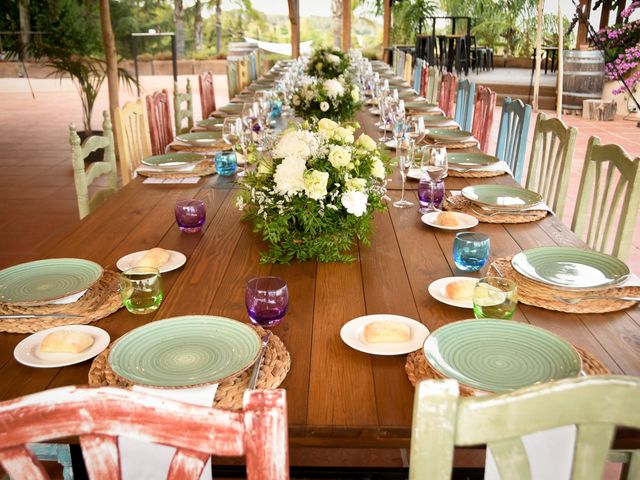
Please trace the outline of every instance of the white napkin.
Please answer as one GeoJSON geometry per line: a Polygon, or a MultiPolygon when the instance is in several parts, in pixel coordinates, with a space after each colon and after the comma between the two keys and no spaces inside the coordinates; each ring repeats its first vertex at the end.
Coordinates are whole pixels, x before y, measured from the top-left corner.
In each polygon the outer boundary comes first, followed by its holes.
{"type": "Polygon", "coordinates": [[[61,305],[73,303],[77,301],[85,294],[87,290],[86,290],[81,291],[81,292],[64,297],[59,299],[53,300],[44,304],[45,305],[61,305]]]}
{"type": "Polygon", "coordinates": [[[616,288],[627,287],[640,287],[640,278],[637,274],[631,273],[627,279],[619,285],[615,285],[616,288]]]}
{"type": "Polygon", "coordinates": [[[149,177],[144,180],[142,184],[194,184],[199,182],[202,177],[195,176],[197,177],[173,178],[167,178],[149,177]]]}
{"type": "MultiPolygon", "coordinates": [[[[172,447],[144,442],[124,437],[119,437],[119,444],[122,476],[123,480],[137,480],[142,479],[146,480],[165,479],[175,451],[172,447]]],[[[133,385],[132,390],[147,394],[198,405],[212,406],[218,384],[197,387],[178,389],[157,389],[133,385]]],[[[209,459],[200,478],[202,480],[208,480],[212,478],[211,467],[211,460],[209,459]]],[[[166,422],[172,422],[169,417],[166,422]]]]}
{"type": "Polygon", "coordinates": [[[171,172],[188,173],[193,171],[198,164],[197,162],[183,165],[159,166],[144,165],[140,165],[136,170],[136,172],[143,173],[145,172],[150,173],[160,173],[171,172]]]}
{"type": "MultiPolygon", "coordinates": [[[[522,441],[529,460],[532,480],[569,480],[573,461],[573,454],[576,435],[576,425],[569,425],[523,436],[522,441]]],[[[506,478],[501,479],[495,461],[489,448],[487,448],[484,480],[509,480],[506,478]]]]}
{"type": "Polygon", "coordinates": [[[514,176],[510,168],[506,162],[502,161],[499,161],[492,164],[475,168],[461,167],[455,167],[450,165],[449,168],[454,171],[460,171],[464,172],[469,171],[484,171],[491,172],[493,171],[498,172],[503,172],[507,173],[512,176],[514,176]]]}

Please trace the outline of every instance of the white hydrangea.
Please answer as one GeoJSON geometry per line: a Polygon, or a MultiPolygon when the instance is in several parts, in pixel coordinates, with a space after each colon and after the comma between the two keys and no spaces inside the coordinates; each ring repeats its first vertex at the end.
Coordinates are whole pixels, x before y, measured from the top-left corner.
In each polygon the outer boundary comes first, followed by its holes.
{"type": "Polygon", "coordinates": [[[329,97],[335,99],[335,98],[344,94],[344,87],[341,82],[335,79],[328,79],[323,82],[323,86],[326,93],[329,97]]]}
{"type": "Polygon", "coordinates": [[[316,200],[322,200],[327,194],[327,185],[329,177],[329,173],[316,170],[307,170],[304,174],[304,190],[307,197],[316,200]]]}
{"type": "Polygon", "coordinates": [[[272,153],[275,158],[280,158],[287,159],[291,158],[305,160],[315,155],[319,146],[318,140],[312,132],[300,130],[293,130],[285,133],[280,139],[272,153]]]}
{"type": "Polygon", "coordinates": [[[340,59],[338,56],[327,52],[325,55],[326,60],[329,62],[336,64],[336,65],[340,63],[340,59]]]}
{"type": "Polygon", "coordinates": [[[284,195],[293,195],[304,190],[305,186],[304,178],[305,166],[305,162],[302,158],[290,157],[284,159],[281,164],[277,166],[274,175],[275,188],[274,189],[277,194],[284,195]]]}
{"type": "Polygon", "coordinates": [[[368,198],[366,194],[362,192],[352,190],[344,193],[341,197],[341,202],[347,211],[349,213],[359,217],[366,213],[367,208],[368,198]]]}

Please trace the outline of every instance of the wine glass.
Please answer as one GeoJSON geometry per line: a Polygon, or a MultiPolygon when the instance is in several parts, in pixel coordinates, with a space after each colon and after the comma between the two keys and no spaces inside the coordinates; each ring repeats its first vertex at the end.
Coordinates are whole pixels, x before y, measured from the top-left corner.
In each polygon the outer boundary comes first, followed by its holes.
{"type": "Polygon", "coordinates": [[[242,130],[240,117],[236,116],[229,116],[224,118],[222,132],[222,137],[225,142],[230,145],[235,145],[238,141],[242,130]]]}
{"type": "MultiPolygon", "coordinates": [[[[401,187],[401,199],[393,203],[393,206],[399,208],[406,208],[414,206],[414,203],[409,201],[405,199],[405,184],[407,175],[412,164],[411,158],[409,156],[408,151],[403,155],[398,155],[398,165],[401,175],[402,184],[401,187]]],[[[398,147],[397,151],[401,150],[398,147]]]]}
{"type": "Polygon", "coordinates": [[[252,278],[247,282],[245,296],[245,303],[249,317],[252,323],[259,326],[269,328],[276,326],[283,320],[288,308],[288,289],[287,284],[282,278],[271,276],[265,276],[252,278]]]}
{"type": "MultiPolygon", "coordinates": [[[[431,191],[435,191],[437,183],[447,176],[448,167],[446,147],[426,146],[423,151],[420,168],[422,173],[431,183],[431,191]]],[[[440,211],[432,201],[427,209],[427,212],[440,211]]]]}
{"type": "Polygon", "coordinates": [[[392,131],[395,140],[396,154],[396,163],[400,164],[400,160],[403,141],[406,131],[407,124],[405,114],[403,110],[401,110],[397,105],[392,109],[390,111],[390,116],[392,131]]]}

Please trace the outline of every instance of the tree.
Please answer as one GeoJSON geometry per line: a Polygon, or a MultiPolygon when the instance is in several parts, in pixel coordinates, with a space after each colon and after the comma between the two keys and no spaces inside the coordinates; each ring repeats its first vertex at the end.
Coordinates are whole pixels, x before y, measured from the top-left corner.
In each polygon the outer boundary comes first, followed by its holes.
{"type": "Polygon", "coordinates": [[[194,6],[194,49],[196,53],[201,51],[202,47],[202,5],[201,0],[196,0],[194,6]]]}
{"type": "Polygon", "coordinates": [[[221,18],[222,14],[221,7],[221,0],[215,0],[216,8],[216,52],[219,56],[221,49],[221,35],[222,27],[221,18]]]}
{"type": "Polygon", "coordinates": [[[174,8],[173,17],[175,28],[176,47],[177,53],[177,57],[180,59],[184,58],[185,50],[184,27],[184,23],[183,19],[184,13],[184,6],[182,0],[174,0],[174,8]]]}
{"type": "Polygon", "coordinates": [[[341,46],[342,20],[342,0],[331,0],[331,9],[333,20],[333,46],[339,50],[341,46]]]}
{"type": "Polygon", "coordinates": [[[106,74],[108,86],[110,112],[112,119],[115,109],[119,107],[118,63],[117,54],[113,30],[112,30],[109,0],[99,0],[100,17],[104,51],[106,62],[106,74]]]}

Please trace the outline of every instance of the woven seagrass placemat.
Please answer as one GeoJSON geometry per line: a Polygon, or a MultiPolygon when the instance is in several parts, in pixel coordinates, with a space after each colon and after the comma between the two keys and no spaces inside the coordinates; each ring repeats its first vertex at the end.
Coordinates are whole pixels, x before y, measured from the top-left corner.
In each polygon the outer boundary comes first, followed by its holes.
{"type": "MultiPolygon", "coordinates": [[[[256,386],[259,389],[273,389],[278,387],[283,381],[290,369],[290,355],[281,339],[277,335],[272,335],[266,349],[256,386]]],[[[253,365],[243,372],[220,383],[216,392],[213,406],[226,409],[238,409],[242,408],[243,395],[247,388],[253,365]]],[[[115,386],[129,389],[133,384],[115,374],[108,364],[108,357],[111,345],[93,360],[88,377],[88,382],[91,387],[108,386],[115,386]]],[[[261,327],[253,327],[261,337],[265,332],[261,327]]]]}
{"type": "MultiPolygon", "coordinates": [[[[441,379],[445,377],[435,370],[428,362],[422,350],[418,350],[409,354],[405,364],[405,371],[411,383],[414,387],[419,381],[427,379],[441,379]]],[[[585,350],[574,346],[574,347],[581,357],[582,361],[582,371],[587,375],[600,375],[609,374],[610,372],[597,358],[585,350]]],[[[477,391],[469,387],[459,384],[460,394],[463,396],[471,396],[476,395],[477,391]]]]}
{"type": "Polygon", "coordinates": [[[12,333],[33,333],[52,327],[75,324],[87,324],[105,317],[118,310],[122,305],[119,289],[119,274],[109,270],[104,270],[102,277],[86,291],[84,295],[76,302],[62,305],[17,306],[4,303],[0,303],[0,314],[8,315],[15,314],[59,314],[80,315],[80,317],[46,317],[22,319],[0,319],[0,331],[12,333]]]}
{"type": "Polygon", "coordinates": [[[192,171],[186,172],[161,172],[137,171],[138,174],[145,177],[171,179],[176,179],[211,175],[216,173],[216,170],[214,162],[210,160],[200,162],[192,171]]]}
{"type": "Polygon", "coordinates": [[[448,170],[448,176],[452,177],[473,178],[486,178],[500,176],[505,174],[508,172],[500,171],[472,170],[458,171],[450,168],[448,170]]]}
{"type": "Polygon", "coordinates": [[[478,141],[475,139],[467,141],[461,142],[446,142],[438,141],[427,135],[426,138],[427,144],[438,147],[443,147],[447,149],[456,149],[473,148],[478,146],[478,141]]]}
{"type": "Polygon", "coordinates": [[[634,306],[638,302],[610,299],[586,299],[574,304],[570,304],[560,301],[555,297],[576,298],[590,295],[605,296],[640,296],[640,287],[623,287],[592,290],[568,290],[551,286],[532,280],[516,271],[511,264],[511,257],[496,259],[489,268],[488,275],[502,276],[514,280],[518,287],[518,302],[550,310],[571,313],[604,313],[622,310],[634,306]]]}
{"type": "Polygon", "coordinates": [[[443,205],[446,210],[453,210],[469,214],[477,218],[480,222],[487,223],[509,223],[509,224],[533,222],[545,218],[548,212],[544,210],[529,210],[520,214],[502,213],[493,213],[485,215],[481,212],[479,207],[474,207],[471,201],[461,195],[449,195],[443,205]]]}

